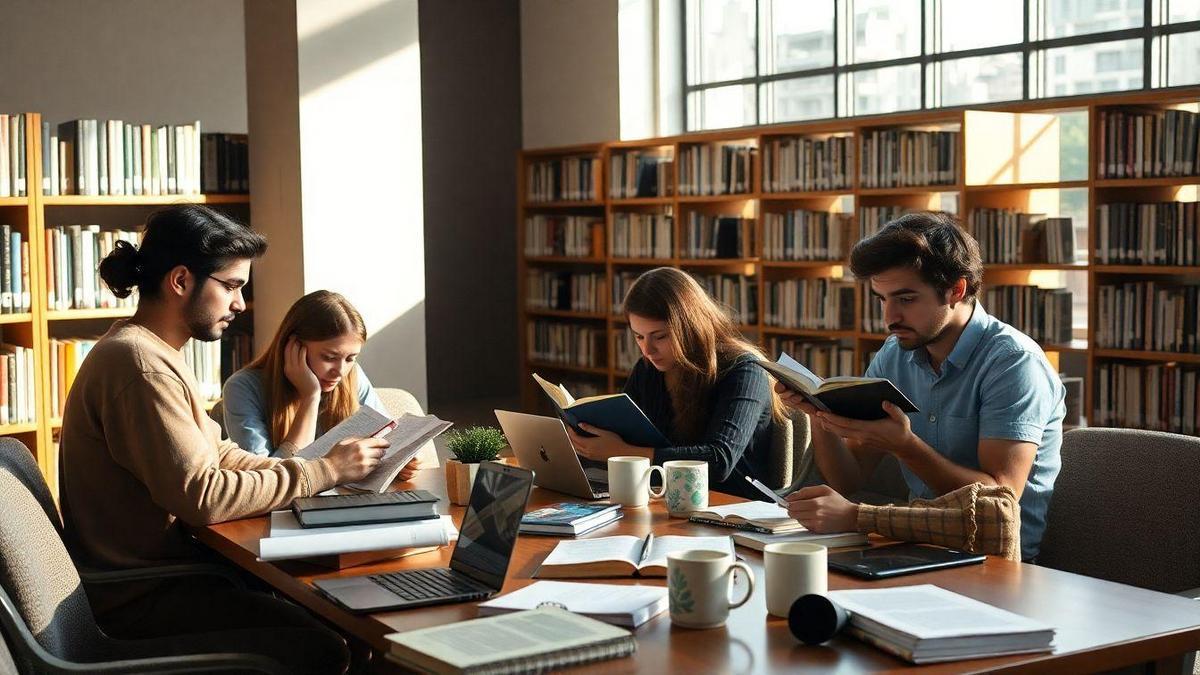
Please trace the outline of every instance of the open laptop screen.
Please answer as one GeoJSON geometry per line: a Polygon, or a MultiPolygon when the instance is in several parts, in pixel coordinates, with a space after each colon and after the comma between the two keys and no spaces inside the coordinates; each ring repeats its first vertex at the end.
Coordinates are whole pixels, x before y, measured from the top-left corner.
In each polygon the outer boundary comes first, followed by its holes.
{"type": "Polygon", "coordinates": [[[450,567],[498,590],[502,587],[520,524],[532,486],[533,476],[531,472],[521,468],[484,461],[480,465],[450,564],[450,567]]]}

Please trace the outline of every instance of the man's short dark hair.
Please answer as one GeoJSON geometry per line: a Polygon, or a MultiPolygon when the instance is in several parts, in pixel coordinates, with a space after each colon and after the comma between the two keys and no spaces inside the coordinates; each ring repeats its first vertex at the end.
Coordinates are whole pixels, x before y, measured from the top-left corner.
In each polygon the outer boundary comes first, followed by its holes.
{"type": "Polygon", "coordinates": [[[977,242],[960,226],[955,216],[942,212],[914,212],[902,216],[888,223],[877,233],[860,241],[854,246],[850,256],[850,269],[856,277],[866,279],[894,268],[905,267],[916,270],[922,279],[943,295],[962,277],[966,280],[966,298],[974,298],[982,283],[983,266],[977,242]]]}

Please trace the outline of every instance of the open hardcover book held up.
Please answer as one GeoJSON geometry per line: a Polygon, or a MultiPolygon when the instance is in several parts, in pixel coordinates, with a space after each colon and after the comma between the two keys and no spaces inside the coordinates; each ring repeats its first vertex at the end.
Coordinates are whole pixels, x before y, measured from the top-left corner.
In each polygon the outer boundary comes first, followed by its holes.
{"type": "Polygon", "coordinates": [[[578,578],[635,576],[648,577],[666,577],[667,553],[688,550],[712,550],[734,554],[734,546],[729,536],[692,536],[672,535],[656,537],[650,534],[645,537],[624,535],[587,539],[560,541],[534,574],[535,578],[578,578]]]}
{"type": "Polygon", "coordinates": [[[554,385],[535,373],[533,377],[550,399],[560,418],[580,435],[587,436],[593,435],[582,430],[579,424],[584,423],[616,433],[627,443],[634,446],[654,448],[669,447],[670,443],[629,396],[623,393],[589,397],[577,400],[561,385],[554,385]]]}
{"type": "Polygon", "coordinates": [[[754,361],[818,409],[851,419],[864,420],[874,420],[888,417],[881,404],[888,400],[907,413],[919,412],[918,408],[888,380],[881,378],[842,376],[822,379],[784,352],[775,363],[762,359],[754,361]]]}
{"type": "Polygon", "coordinates": [[[390,443],[381,461],[373,471],[360,481],[345,486],[359,491],[380,493],[385,491],[403,468],[420,450],[424,445],[448,429],[452,425],[432,415],[418,416],[409,414],[393,419],[364,404],[357,412],[329,430],[311,444],[297,452],[296,456],[306,459],[315,459],[325,456],[338,442],[350,438],[382,437],[390,443]]]}

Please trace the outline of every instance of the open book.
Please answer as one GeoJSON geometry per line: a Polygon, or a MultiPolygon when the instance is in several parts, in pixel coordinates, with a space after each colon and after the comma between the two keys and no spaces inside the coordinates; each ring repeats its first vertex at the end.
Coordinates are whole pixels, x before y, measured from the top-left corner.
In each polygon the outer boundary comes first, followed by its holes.
{"type": "Polygon", "coordinates": [[[918,408],[887,379],[843,376],[822,379],[784,352],[775,363],[760,358],[754,362],[772,374],[787,387],[797,393],[820,410],[833,413],[843,417],[860,420],[874,420],[888,417],[881,404],[888,400],[906,413],[919,412],[918,408]]]}
{"type": "Polygon", "coordinates": [[[655,537],[652,533],[643,538],[627,535],[588,539],[560,541],[533,575],[538,578],[578,578],[623,576],[666,577],[667,553],[690,550],[712,550],[734,554],[734,546],[729,536],[692,536],[672,535],[655,537]]]}
{"type": "Polygon", "coordinates": [[[635,628],[668,609],[667,589],[662,587],[639,585],[626,585],[553,581],[539,581],[479,605],[479,616],[487,616],[547,606],[560,607],[569,611],[611,624],[635,628]]]}
{"type": "Polygon", "coordinates": [[[432,415],[419,416],[406,414],[394,420],[364,404],[357,412],[329,430],[311,444],[297,452],[296,456],[306,459],[315,459],[325,456],[338,442],[350,438],[382,437],[390,443],[381,461],[373,471],[360,481],[344,486],[361,491],[381,493],[386,490],[401,470],[420,450],[424,445],[448,429],[452,425],[432,415]]]}
{"type": "Polygon", "coordinates": [[[805,529],[800,523],[788,515],[785,509],[774,503],[758,501],[749,501],[721,506],[713,506],[703,511],[692,512],[688,520],[702,523],[772,534],[796,531],[805,529]]]}
{"type": "Polygon", "coordinates": [[[580,435],[592,436],[580,427],[581,422],[616,433],[627,443],[634,446],[654,448],[669,447],[670,443],[629,396],[623,393],[589,397],[577,400],[561,385],[553,385],[535,373],[533,377],[550,399],[560,417],[580,435]]]}

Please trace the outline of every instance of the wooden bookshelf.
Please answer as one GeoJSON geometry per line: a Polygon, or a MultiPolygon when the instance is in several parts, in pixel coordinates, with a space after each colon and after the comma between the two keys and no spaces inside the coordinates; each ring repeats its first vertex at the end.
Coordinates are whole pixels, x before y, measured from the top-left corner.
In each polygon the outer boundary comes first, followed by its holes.
{"type": "MultiPolygon", "coordinates": [[[[1200,176],[1098,180],[1099,111],[1109,108],[1150,108],[1200,103],[1200,87],[1116,94],[1063,103],[1031,101],[983,106],[970,110],[943,110],[687,134],[671,137],[523,151],[518,157],[518,312],[522,392],[525,406],[537,405],[538,397],[529,374],[534,369],[591,377],[605,391],[619,390],[628,372],[616,366],[617,344],[628,326],[606,306],[608,341],[607,360],[592,368],[568,368],[529,361],[526,340],[526,322],[546,315],[526,309],[525,270],[560,260],[522,256],[526,214],[551,209],[594,216],[602,205],[608,242],[615,212],[673,214],[672,257],[652,259],[611,256],[607,248],[600,257],[561,260],[570,263],[605,263],[610,294],[615,273],[672,265],[698,274],[740,270],[757,281],[757,323],[741,326],[750,339],[763,346],[772,338],[808,338],[839,341],[854,350],[856,370],[863,370],[867,354],[876,350],[887,336],[865,330],[862,292],[857,293],[854,325],[843,330],[804,330],[771,326],[764,322],[764,280],[848,275],[848,260],[774,260],[763,257],[763,213],[798,209],[835,212],[838,199],[853,199],[853,240],[857,238],[859,215],[863,208],[885,206],[909,209],[940,209],[952,204],[965,225],[971,209],[984,207],[1035,209],[1049,196],[1064,190],[1086,191],[1087,236],[1076,248],[1086,248],[1085,260],[1075,263],[988,264],[985,269],[985,284],[1036,284],[1047,275],[1079,275],[1087,284],[1087,325],[1066,344],[1042,344],[1052,364],[1084,379],[1084,417],[1089,420],[1096,414],[1096,364],[1111,362],[1200,364],[1200,355],[1097,348],[1097,281],[1145,275],[1149,278],[1200,278],[1200,266],[1104,265],[1095,264],[1097,206],[1113,202],[1195,201],[1182,193],[1200,186],[1200,176]],[[610,153],[668,148],[677,161],[683,147],[734,142],[756,146],[750,192],[704,196],[679,195],[679,169],[674,166],[671,194],[646,197],[608,198],[607,176],[610,153]],[[859,155],[866,132],[885,128],[958,129],[956,180],[951,184],[870,188],[860,187],[859,155]],[[789,137],[824,138],[831,136],[853,137],[849,188],[775,193],[765,190],[763,150],[767,142],[789,137]],[[714,213],[725,205],[753,218],[758,256],[735,259],[690,259],[682,256],[682,228],[689,210],[714,213]],[[583,202],[531,203],[525,202],[525,167],[532,161],[582,154],[601,157],[600,200],[583,202]],[[1086,175],[1065,175],[1059,163],[1057,115],[1067,109],[1087,116],[1086,175]]],[[[556,320],[598,322],[591,317],[560,316],[556,320]]]]}
{"type": "MultiPolygon", "coordinates": [[[[249,194],[175,195],[149,196],[85,196],[71,195],[51,196],[42,194],[41,115],[26,112],[26,170],[28,196],[0,198],[0,223],[11,224],[30,245],[29,265],[31,310],[26,313],[0,315],[0,335],[4,341],[32,348],[34,366],[35,422],[0,426],[0,435],[17,437],[30,448],[53,493],[57,494],[58,464],[56,436],[63,423],[52,408],[50,385],[52,380],[48,350],[51,337],[73,333],[76,320],[86,326],[88,335],[100,334],[110,321],[133,315],[134,308],[51,310],[48,306],[48,284],[46,273],[49,253],[46,249],[45,231],[56,217],[46,213],[60,207],[84,207],[125,208],[190,203],[222,205],[249,205],[249,194]]],[[[132,211],[137,222],[129,222],[130,228],[140,226],[144,213],[132,211]]],[[[80,212],[72,211],[68,219],[78,222],[80,212]]]]}

